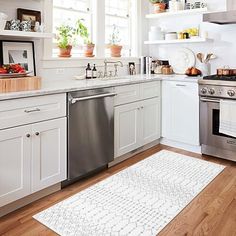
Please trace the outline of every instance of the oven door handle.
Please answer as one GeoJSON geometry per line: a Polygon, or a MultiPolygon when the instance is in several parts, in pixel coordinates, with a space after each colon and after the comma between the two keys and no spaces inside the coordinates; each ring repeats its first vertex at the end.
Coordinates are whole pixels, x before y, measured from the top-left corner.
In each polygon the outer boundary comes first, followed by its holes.
{"type": "Polygon", "coordinates": [[[211,99],[205,98],[201,98],[200,101],[203,102],[209,102],[216,103],[220,103],[220,100],[218,99],[211,99]]]}

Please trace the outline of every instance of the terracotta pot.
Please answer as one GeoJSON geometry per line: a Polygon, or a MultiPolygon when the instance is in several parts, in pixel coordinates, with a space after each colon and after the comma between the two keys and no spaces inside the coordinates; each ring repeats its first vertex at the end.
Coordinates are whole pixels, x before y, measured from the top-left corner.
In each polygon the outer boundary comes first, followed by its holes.
{"type": "Polygon", "coordinates": [[[122,46],[118,45],[110,45],[111,55],[111,57],[121,57],[121,54],[122,46]]]}
{"type": "Polygon", "coordinates": [[[94,57],[94,54],[93,53],[95,45],[93,44],[87,44],[85,45],[84,46],[84,56],[87,57],[94,57]]]}
{"type": "Polygon", "coordinates": [[[157,3],[153,4],[154,6],[154,12],[156,13],[160,13],[165,12],[166,6],[166,4],[164,3],[157,3]]]}
{"type": "Polygon", "coordinates": [[[71,57],[71,53],[72,47],[73,46],[69,45],[65,48],[59,48],[59,57],[71,57]]]}

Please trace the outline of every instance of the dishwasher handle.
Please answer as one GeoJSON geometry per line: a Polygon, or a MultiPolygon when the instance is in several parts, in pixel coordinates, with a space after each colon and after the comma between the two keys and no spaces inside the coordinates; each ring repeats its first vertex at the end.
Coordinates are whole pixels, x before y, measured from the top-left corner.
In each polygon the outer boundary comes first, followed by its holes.
{"type": "Polygon", "coordinates": [[[76,102],[89,100],[94,99],[109,97],[115,96],[118,94],[114,93],[104,93],[106,94],[101,94],[90,96],[83,97],[79,98],[72,98],[71,100],[71,104],[75,104],[76,102]]]}

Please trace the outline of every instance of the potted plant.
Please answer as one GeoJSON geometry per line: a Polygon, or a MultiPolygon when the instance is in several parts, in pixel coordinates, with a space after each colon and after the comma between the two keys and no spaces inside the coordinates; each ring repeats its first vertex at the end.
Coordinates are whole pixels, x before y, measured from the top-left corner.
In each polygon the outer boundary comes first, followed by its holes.
{"type": "Polygon", "coordinates": [[[109,46],[111,53],[111,57],[121,57],[121,54],[122,46],[120,45],[119,44],[121,40],[119,36],[119,31],[116,25],[113,25],[113,30],[111,35],[110,36],[110,41],[109,46]]]}
{"type": "Polygon", "coordinates": [[[90,39],[87,27],[82,23],[83,19],[79,19],[76,23],[76,33],[83,39],[84,45],[84,55],[87,57],[94,57],[93,50],[94,52],[95,43],[94,45],[90,39]]]}
{"type": "Polygon", "coordinates": [[[72,27],[68,26],[70,25],[64,25],[64,24],[58,27],[57,28],[57,33],[58,31],[57,38],[57,43],[59,50],[59,57],[71,57],[71,53],[72,47],[75,42],[75,38],[76,30],[72,27]]]}
{"type": "Polygon", "coordinates": [[[165,4],[164,0],[149,0],[154,6],[154,12],[156,13],[160,13],[165,12],[166,6],[166,2],[165,4]]]}

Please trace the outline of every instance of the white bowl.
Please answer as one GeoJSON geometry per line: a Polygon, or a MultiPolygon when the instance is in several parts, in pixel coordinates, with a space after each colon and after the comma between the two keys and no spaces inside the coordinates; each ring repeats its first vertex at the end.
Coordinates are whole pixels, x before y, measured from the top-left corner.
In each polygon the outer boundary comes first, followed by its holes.
{"type": "Polygon", "coordinates": [[[165,36],[165,40],[176,40],[177,38],[177,33],[175,32],[169,32],[171,33],[166,33],[165,36]]]}

